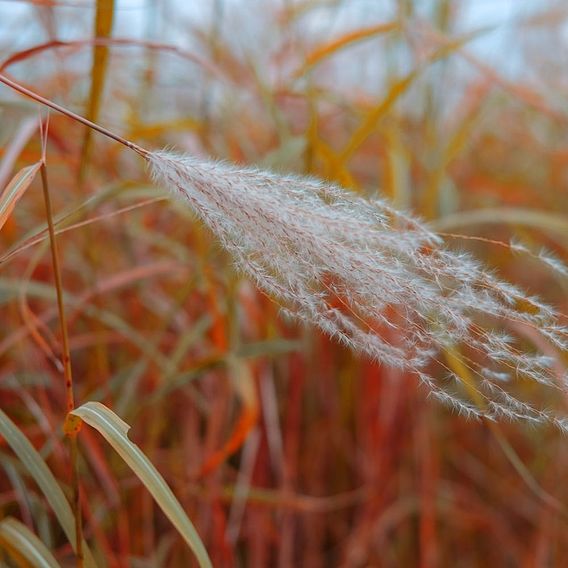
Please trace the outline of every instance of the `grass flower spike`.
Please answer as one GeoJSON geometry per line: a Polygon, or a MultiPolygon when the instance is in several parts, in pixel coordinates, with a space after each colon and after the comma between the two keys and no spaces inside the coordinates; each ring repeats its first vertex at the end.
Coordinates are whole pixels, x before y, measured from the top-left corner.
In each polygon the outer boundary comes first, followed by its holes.
{"type": "Polygon", "coordinates": [[[555,349],[564,350],[567,346],[568,330],[560,324],[554,310],[497,278],[468,255],[445,249],[442,240],[417,220],[393,209],[385,200],[365,200],[338,187],[310,178],[284,175],[181,155],[161,150],[148,155],[154,179],[187,203],[218,237],[235,260],[237,267],[253,279],[262,290],[279,300],[287,314],[318,327],[351,348],[387,365],[416,374],[435,397],[469,415],[553,423],[565,430],[563,419],[521,400],[511,392],[518,380],[528,379],[564,392],[566,376],[560,376],[551,358],[528,348],[522,331],[539,332],[555,349]]]}

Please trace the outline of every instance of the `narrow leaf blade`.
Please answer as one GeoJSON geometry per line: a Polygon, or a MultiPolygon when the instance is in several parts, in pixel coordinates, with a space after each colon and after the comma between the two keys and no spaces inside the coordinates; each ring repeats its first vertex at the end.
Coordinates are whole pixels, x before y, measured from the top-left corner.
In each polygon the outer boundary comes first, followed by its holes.
{"type": "Polygon", "coordinates": [[[296,72],[296,76],[300,77],[308,70],[319,64],[323,60],[346,47],[377,35],[386,33],[397,30],[400,25],[396,22],[387,22],[353,31],[349,32],[334,40],[319,47],[307,55],[304,65],[296,72]]]}
{"type": "Polygon", "coordinates": [[[61,568],[50,551],[36,535],[28,529],[25,525],[13,518],[9,517],[4,519],[0,523],[0,547],[4,548],[9,552],[14,552],[19,556],[23,557],[27,563],[35,568],[61,568]]]}
{"type": "MultiPolygon", "coordinates": [[[[45,462],[22,432],[4,412],[0,409],[0,432],[39,487],[45,496],[73,548],[76,544],[74,515],[68,502],[61,488],[45,462]]],[[[87,544],[83,541],[83,549],[85,564],[88,568],[95,568],[96,564],[87,544]]]]}
{"type": "Polygon", "coordinates": [[[20,170],[12,179],[0,196],[0,231],[11,214],[16,204],[34,180],[37,173],[41,167],[41,161],[20,170]]]}
{"type": "Polygon", "coordinates": [[[128,433],[130,426],[106,406],[98,402],[88,402],[72,411],[73,415],[79,417],[85,422],[97,430],[103,436],[143,483],[154,498],[164,513],[170,520],[194,553],[200,566],[208,568],[212,566],[206,550],[196,530],[168,485],[161,475],[139,447],[128,438],[128,433]]]}

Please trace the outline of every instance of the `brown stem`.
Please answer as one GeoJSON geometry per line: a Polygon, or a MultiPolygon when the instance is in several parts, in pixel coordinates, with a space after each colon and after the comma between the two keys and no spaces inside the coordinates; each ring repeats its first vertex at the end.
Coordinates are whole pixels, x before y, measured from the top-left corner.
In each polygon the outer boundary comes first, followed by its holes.
{"type": "Polygon", "coordinates": [[[53,222],[51,201],[49,192],[46,165],[42,163],[41,170],[42,184],[51,249],[57,299],[57,305],[59,314],[62,339],[62,361],[64,373],[67,412],[71,412],[75,408],[71,367],[69,343],[67,327],[65,323],[65,311],[63,299],[63,290],[56,237],[53,222]]]}
{"type": "Polygon", "coordinates": [[[26,88],[1,74],[0,75],[0,82],[44,105],[49,107],[73,119],[124,145],[133,150],[146,159],[149,157],[149,151],[89,120],[26,88]]]}
{"type": "MultiPolygon", "coordinates": [[[[62,281],[58,251],[53,219],[51,201],[49,190],[46,164],[44,160],[40,168],[50,244],[55,283],[57,302],[62,340],[62,360],[65,385],[67,418],[75,407],[69,340],[67,327],[66,323],[62,281]]],[[[75,515],[75,527],[77,567],[83,568],[83,542],[82,519],[80,503],[80,490],[78,470],[78,453],[76,431],[69,427],[66,417],[64,432],[70,443],[71,469],[74,511],[75,515]]]]}

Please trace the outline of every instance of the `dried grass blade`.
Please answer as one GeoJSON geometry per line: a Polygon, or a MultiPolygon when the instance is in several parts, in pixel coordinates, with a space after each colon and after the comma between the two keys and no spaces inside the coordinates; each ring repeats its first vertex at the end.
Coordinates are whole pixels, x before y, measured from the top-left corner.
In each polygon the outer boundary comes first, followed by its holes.
{"type": "Polygon", "coordinates": [[[0,196],[0,231],[11,214],[16,204],[32,183],[41,167],[41,161],[20,170],[12,179],[0,196]]]}
{"type": "Polygon", "coordinates": [[[300,77],[308,70],[318,64],[324,59],[332,55],[343,48],[376,35],[386,33],[397,30],[400,25],[396,22],[389,22],[349,32],[330,42],[320,46],[307,55],[304,65],[295,73],[295,77],[300,77]]]}
{"type": "Polygon", "coordinates": [[[548,234],[555,234],[566,239],[568,235],[568,219],[565,215],[547,211],[539,211],[526,208],[510,207],[496,207],[470,210],[451,214],[431,222],[431,227],[438,232],[459,229],[471,226],[487,224],[495,224],[500,225],[505,223],[538,229],[548,234]]]}
{"type": "Polygon", "coordinates": [[[350,158],[361,145],[375,130],[379,122],[391,109],[403,94],[407,91],[418,75],[418,71],[414,71],[395,82],[390,88],[385,98],[380,101],[365,117],[361,124],[357,129],[344,149],[339,156],[339,164],[342,165],[350,158]]]}
{"type": "Polygon", "coordinates": [[[242,411],[229,436],[222,446],[207,458],[200,470],[199,477],[206,476],[215,470],[231,456],[241,448],[257,424],[259,417],[259,404],[256,391],[254,377],[249,367],[243,361],[229,356],[228,360],[231,371],[231,381],[243,405],[242,411]]]}
{"type": "Polygon", "coordinates": [[[197,532],[170,488],[159,472],[136,444],[129,440],[128,433],[130,426],[103,404],[96,402],[88,402],[77,408],[71,414],[79,418],[97,430],[109,443],[144,484],[164,513],[170,520],[194,553],[201,567],[211,567],[212,565],[205,548],[197,532]]]}

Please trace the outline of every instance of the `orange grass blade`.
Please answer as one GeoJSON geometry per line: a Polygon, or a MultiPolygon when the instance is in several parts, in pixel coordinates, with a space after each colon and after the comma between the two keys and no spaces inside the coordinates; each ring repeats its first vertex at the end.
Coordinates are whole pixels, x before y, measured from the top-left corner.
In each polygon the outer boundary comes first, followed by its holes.
{"type": "Polygon", "coordinates": [[[343,187],[359,191],[360,187],[351,174],[347,166],[335,150],[318,137],[313,143],[312,147],[314,155],[321,159],[323,168],[322,177],[337,182],[343,187]]]}
{"type": "Polygon", "coordinates": [[[0,196],[0,231],[10,216],[16,204],[34,180],[41,167],[42,163],[39,162],[21,169],[12,179],[0,196]]]}
{"type": "Polygon", "coordinates": [[[258,422],[259,413],[257,407],[245,407],[240,416],[230,436],[220,449],[214,452],[204,463],[199,472],[198,477],[204,477],[209,475],[217,469],[224,462],[241,448],[249,435],[258,422]]]}
{"type": "Polygon", "coordinates": [[[385,98],[380,101],[365,117],[363,121],[339,156],[339,162],[342,164],[349,160],[349,159],[367,138],[372,134],[380,120],[387,114],[399,99],[408,89],[418,75],[418,71],[413,71],[394,83],[390,88],[385,98]]]}
{"type": "Polygon", "coordinates": [[[389,22],[349,32],[330,42],[320,46],[309,54],[307,56],[303,65],[295,74],[296,78],[302,76],[306,71],[319,64],[323,60],[344,48],[356,43],[380,34],[387,33],[399,29],[398,22],[389,22]]]}
{"type": "Polygon", "coordinates": [[[200,121],[190,117],[185,118],[145,124],[143,123],[132,125],[128,133],[128,138],[153,138],[165,134],[176,132],[201,131],[202,125],[200,121]]]}
{"type": "Polygon", "coordinates": [[[249,434],[256,425],[259,417],[259,407],[253,375],[247,365],[243,362],[233,358],[229,358],[232,375],[232,383],[244,407],[238,420],[230,436],[219,450],[215,451],[203,464],[199,473],[199,477],[207,475],[214,471],[225,461],[242,447],[249,434]]]}

